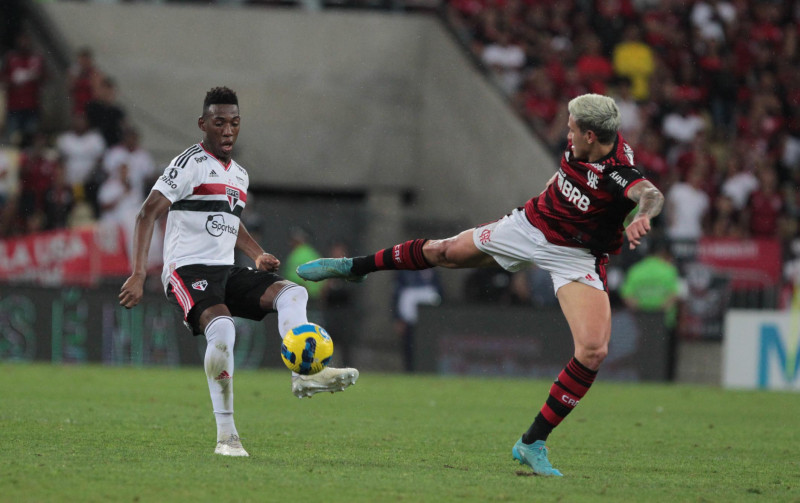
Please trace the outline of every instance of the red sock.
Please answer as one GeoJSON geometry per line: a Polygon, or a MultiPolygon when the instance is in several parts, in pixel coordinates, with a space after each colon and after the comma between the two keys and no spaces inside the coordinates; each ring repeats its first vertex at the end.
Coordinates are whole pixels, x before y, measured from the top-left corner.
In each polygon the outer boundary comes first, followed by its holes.
{"type": "Polygon", "coordinates": [[[379,251],[373,255],[353,258],[352,274],[362,275],[381,270],[397,270],[401,269],[412,270],[418,270],[430,268],[431,266],[425,259],[423,253],[423,247],[427,239],[416,239],[385,249],[379,251]]]}
{"type": "Polygon", "coordinates": [[[551,388],[550,393],[531,427],[523,436],[523,442],[530,444],[537,440],[545,440],[550,433],[574,408],[584,396],[594,381],[597,372],[586,367],[573,357],[567,365],[561,372],[551,388]]]}

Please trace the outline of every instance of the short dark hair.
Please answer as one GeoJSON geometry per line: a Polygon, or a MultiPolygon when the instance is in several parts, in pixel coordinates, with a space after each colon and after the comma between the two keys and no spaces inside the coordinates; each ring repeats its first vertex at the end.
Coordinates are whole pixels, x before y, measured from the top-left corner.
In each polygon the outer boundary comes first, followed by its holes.
{"type": "Polygon", "coordinates": [[[236,93],[227,87],[222,86],[220,87],[215,87],[208,91],[206,94],[203,105],[203,116],[207,112],[210,106],[215,104],[222,105],[234,105],[238,106],[238,99],[236,93]]]}

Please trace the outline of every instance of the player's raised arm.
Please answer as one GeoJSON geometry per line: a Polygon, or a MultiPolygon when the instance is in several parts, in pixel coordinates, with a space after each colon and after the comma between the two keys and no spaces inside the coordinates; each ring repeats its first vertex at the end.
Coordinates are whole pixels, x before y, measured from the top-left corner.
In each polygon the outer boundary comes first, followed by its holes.
{"type": "Polygon", "coordinates": [[[664,201],[664,196],[650,181],[644,180],[630,187],[627,193],[627,197],[638,204],[639,209],[635,217],[627,227],[625,231],[630,243],[630,249],[633,249],[640,244],[641,238],[648,233],[651,227],[650,220],[661,212],[664,201]]]}
{"type": "Polygon", "coordinates": [[[130,309],[139,303],[143,294],[143,289],[146,273],[148,254],[156,221],[168,211],[171,203],[160,191],[153,190],[143,204],[136,218],[133,240],[132,275],[124,282],[119,295],[120,305],[130,309]]]}

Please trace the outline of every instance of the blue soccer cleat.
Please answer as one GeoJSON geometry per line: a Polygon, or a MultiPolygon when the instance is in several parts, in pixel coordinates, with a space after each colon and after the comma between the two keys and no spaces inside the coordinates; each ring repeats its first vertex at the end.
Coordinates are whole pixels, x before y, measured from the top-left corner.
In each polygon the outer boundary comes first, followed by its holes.
{"type": "Polygon", "coordinates": [[[521,437],[512,448],[512,457],[521,464],[531,467],[535,475],[550,476],[563,476],[563,474],[552,466],[548,459],[548,450],[543,440],[539,440],[531,444],[527,444],[523,443],[521,437]]]}
{"type": "Polygon", "coordinates": [[[353,282],[363,282],[366,277],[365,275],[356,275],[351,273],[352,264],[353,262],[352,258],[322,258],[308,262],[297,267],[296,272],[302,278],[309,281],[320,281],[333,278],[338,278],[353,282]]]}

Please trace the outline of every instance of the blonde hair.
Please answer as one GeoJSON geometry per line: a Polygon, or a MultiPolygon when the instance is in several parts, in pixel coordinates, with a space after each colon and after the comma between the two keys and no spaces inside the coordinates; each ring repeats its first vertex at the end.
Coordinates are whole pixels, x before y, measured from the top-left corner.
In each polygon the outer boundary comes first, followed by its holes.
{"type": "Polygon", "coordinates": [[[609,97],[597,94],[585,94],[572,99],[568,104],[568,111],[573,117],[578,127],[583,131],[593,131],[601,144],[612,144],[616,138],[621,122],[620,112],[614,100],[609,97]]]}

